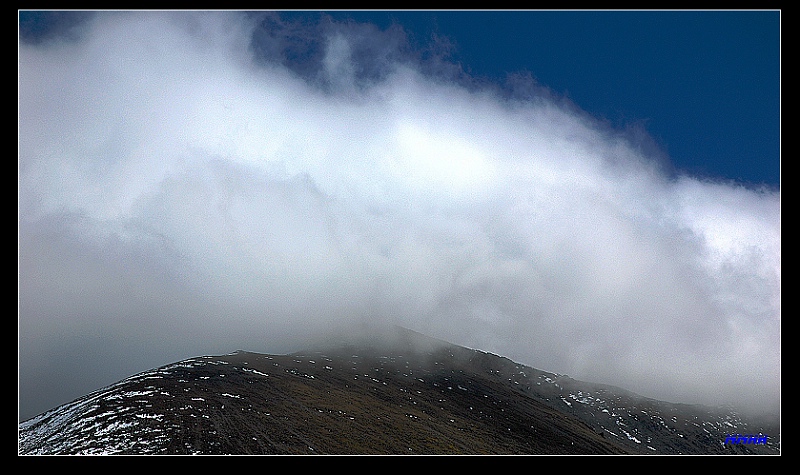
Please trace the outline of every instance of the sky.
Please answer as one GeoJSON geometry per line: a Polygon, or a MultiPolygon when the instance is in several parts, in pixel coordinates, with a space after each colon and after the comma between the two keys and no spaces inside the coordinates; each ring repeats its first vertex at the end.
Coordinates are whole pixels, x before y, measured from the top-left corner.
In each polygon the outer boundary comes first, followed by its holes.
{"type": "Polygon", "coordinates": [[[133,374],[186,358],[245,350],[275,354],[302,350],[325,335],[396,324],[457,344],[495,353],[543,370],[622,387],[646,396],[674,402],[735,405],[750,412],[777,411],[780,393],[781,340],[780,125],[780,11],[238,12],[20,12],[18,119],[18,328],[19,420],[23,420],[133,374]]]}

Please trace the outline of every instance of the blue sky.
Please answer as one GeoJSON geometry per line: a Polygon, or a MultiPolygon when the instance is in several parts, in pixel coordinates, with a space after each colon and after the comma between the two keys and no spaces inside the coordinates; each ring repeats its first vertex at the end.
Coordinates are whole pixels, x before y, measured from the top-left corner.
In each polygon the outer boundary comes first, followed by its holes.
{"type": "Polygon", "coordinates": [[[756,412],[775,411],[780,394],[781,350],[780,113],[780,12],[232,12],[110,12],[20,13],[19,59],[18,219],[20,419],[29,417],[129,375],[186,358],[237,350],[280,354],[298,350],[321,338],[370,326],[399,325],[460,345],[500,354],[524,364],[581,379],[617,385],[649,397],[688,403],[736,402],[756,412]]]}
{"type": "MultiPolygon", "coordinates": [[[[400,24],[415,46],[421,48],[435,36],[446,39],[452,47],[449,59],[459,64],[469,74],[501,83],[511,73],[529,72],[540,84],[569,99],[590,114],[619,128],[633,124],[643,126],[677,169],[695,175],[780,187],[780,10],[723,11],[602,11],[372,11],[282,12],[284,18],[317,21],[323,14],[337,20],[373,24],[382,29],[400,24]]],[[[26,28],[50,29],[71,21],[52,21],[52,16],[25,24],[26,28]]]]}
{"type": "MultiPolygon", "coordinates": [[[[641,124],[665,150],[676,167],[693,174],[779,187],[780,170],[780,11],[589,11],[327,12],[334,18],[373,23],[384,29],[397,22],[421,42],[428,41],[433,34],[446,37],[454,44],[453,59],[474,75],[503,80],[508,73],[528,71],[543,85],[572,99],[580,108],[617,126],[633,123],[641,124]]],[[[299,16],[317,15],[304,12],[299,16]]]]}

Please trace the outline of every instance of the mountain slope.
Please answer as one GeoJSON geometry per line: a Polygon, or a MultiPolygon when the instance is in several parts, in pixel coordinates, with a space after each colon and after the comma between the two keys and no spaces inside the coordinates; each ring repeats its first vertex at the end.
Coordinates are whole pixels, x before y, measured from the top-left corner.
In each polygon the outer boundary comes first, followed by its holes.
{"type": "Polygon", "coordinates": [[[683,453],[779,453],[778,431],[770,432],[768,445],[723,445],[726,435],[756,431],[734,414],[695,406],[675,405],[638,397],[616,388],[598,386],[520,365],[502,357],[449,344],[405,330],[397,330],[397,338],[331,345],[322,350],[285,355],[267,355],[239,351],[226,355],[193,358],[139,374],[19,424],[19,454],[117,453],[122,454],[596,454],[683,453]]]}

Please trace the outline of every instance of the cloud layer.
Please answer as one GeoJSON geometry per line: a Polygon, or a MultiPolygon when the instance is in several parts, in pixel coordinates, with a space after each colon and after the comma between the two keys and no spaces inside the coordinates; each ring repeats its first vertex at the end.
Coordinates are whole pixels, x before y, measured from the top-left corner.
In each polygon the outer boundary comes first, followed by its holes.
{"type": "Polygon", "coordinates": [[[780,193],[665,174],[662,161],[628,134],[606,128],[592,118],[531,86],[527,96],[474,84],[434,46],[423,52],[412,50],[401,29],[332,22],[310,25],[284,22],[276,15],[146,13],[100,14],[83,24],[78,38],[19,45],[19,339],[21,416],[29,416],[130,374],[185,357],[243,349],[276,353],[296,350],[326,331],[378,322],[402,325],[455,343],[491,351],[538,368],[625,387],[647,396],[682,402],[737,402],[775,408],[780,382],[780,193]]]}

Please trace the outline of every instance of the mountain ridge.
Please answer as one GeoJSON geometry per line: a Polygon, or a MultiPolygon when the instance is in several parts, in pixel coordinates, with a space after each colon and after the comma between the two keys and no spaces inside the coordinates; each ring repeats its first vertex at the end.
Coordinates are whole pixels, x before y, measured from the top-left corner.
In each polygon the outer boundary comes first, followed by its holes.
{"type": "Polygon", "coordinates": [[[227,355],[194,357],[141,373],[19,423],[19,454],[689,454],[780,454],[779,428],[754,426],[735,413],[720,408],[675,404],[644,398],[619,388],[585,382],[522,365],[504,357],[456,345],[402,328],[379,337],[370,333],[355,339],[336,339],[309,345],[311,349],[285,355],[272,355],[238,350],[227,355]],[[767,445],[724,444],[728,435],[767,434],[767,445]]]}

